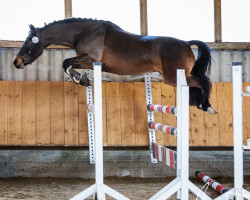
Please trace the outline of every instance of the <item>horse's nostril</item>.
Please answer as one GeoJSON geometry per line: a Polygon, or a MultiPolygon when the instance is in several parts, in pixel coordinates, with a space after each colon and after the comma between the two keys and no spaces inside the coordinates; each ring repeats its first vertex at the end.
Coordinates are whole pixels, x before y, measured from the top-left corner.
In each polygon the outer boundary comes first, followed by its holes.
{"type": "Polygon", "coordinates": [[[15,59],[13,63],[16,67],[17,66],[17,62],[19,62],[15,59]]]}
{"type": "Polygon", "coordinates": [[[24,65],[22,61],[22,59],[18,54],[13,62],[14,66],[18,69],[23,68],[23,64],[24,65]]]}

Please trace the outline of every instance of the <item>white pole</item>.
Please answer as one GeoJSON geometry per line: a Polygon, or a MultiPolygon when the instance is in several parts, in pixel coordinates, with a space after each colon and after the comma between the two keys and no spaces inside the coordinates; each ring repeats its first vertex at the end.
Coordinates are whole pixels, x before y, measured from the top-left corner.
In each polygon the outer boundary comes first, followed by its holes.
{"type": "MultiPolygon", "coordinates": [[[[185,70],[181,69],[178,69],[177,72],[177,177],[181,177],[181,183],[183,179],[183,173],[182,171],[187,169],[185,168],[189,166],[190,165],[183,166],[183,165],[187,164],[182,160],[186,158],[183,158],[183,136],[181,136],[184,135],[182,131],[183,130],[182,125],[183,125],[182,121],[183,105],[184,102],[185,105],[185,101],[183,102],[185,96],[182,99],[182,86],[187,85],[185,74],[185,70]]],[[[181,199],[186,192],[186,188],[183,189],[185,190],[179,189],[181,190],[177,192],[177,199],[181,199]]],[[[187,121],[188,123],[189,121],[189,117],[187,121]]],[[[186,97],[189,97],[189,93],[188,95],[186,97]]]]}
{"type": "MultiPolygon", "coordinates": [[[[181,114],[182,112],[181,108],[182,102],[181,93],[181,86],[183,85],[187,85],[185,74],[185,70],[179,69],[177,71],[177,177],[180,177],[181,179],[182,155],[182,136],[181,132],[182,128],[182,124],[181,120],[182,116],[181,114]]],[[[177,199],[181,199],[181,194],[179,190],[177,193],[177,199]]]]}
{"type": "Polygon", "coordinates": [[[104,182],[103,173],[103,135],[102,114],[102,88],[101,67],[101,63],[94,62],[96,63],[92,64],[94,65],[94,97],[95,111],[94,109],[95,117],[95,132],[96,152],[96,153],[95,174],[96,178],[97,196],[98,200],[103,200],[105,199],[105,195],[103,186],[104,182]]]}
{"type": "Polygon", "coordinates": [[[188,200],[189,186],[189,87],[187,86],[182,86],[181,89],[181,115],[181,132],[177,134],[180,134],[182,139],[181,144],[181,155],[182,159],[181,166],[181,199],[184,200],[188,200]]]}
{"type": "Polygon", "coordinates": [[[234,186],[237,192],[242,189],[243,185],[243,138],[242,117],[242,63],[240,62],[239,62],[231,64],[233,65],[232,69],[233,79],[233,121],[234,141],[234,186]]]}

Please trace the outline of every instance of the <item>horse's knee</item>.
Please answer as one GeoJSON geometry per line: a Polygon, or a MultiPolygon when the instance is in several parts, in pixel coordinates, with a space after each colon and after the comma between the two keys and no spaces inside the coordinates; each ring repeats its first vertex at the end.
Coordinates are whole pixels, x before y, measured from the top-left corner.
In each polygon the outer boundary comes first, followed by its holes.
{"type": "Polygon", "coordinates": [[[63,62],[63,68],[66,73],[67,70],[70,66],[69,60],[67,59],[66,58],[63,62]]]}
{"type": "Polygon", "coordinates": [[[63,68],[66,73],[67,73],[67,71],[70,67],[74,69],[78,67],[77,66],[73,61],[72,59],[65,59],[63,62],[63,68]]]}

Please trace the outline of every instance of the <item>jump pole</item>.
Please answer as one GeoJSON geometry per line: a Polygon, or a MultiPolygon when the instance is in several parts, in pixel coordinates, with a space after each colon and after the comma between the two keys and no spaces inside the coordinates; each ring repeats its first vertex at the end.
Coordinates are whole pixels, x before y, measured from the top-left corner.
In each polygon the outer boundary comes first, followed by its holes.
{"type": "Polygon", "coordinates": [[[119,193],[113,189],[104,184],[103,167],[103,129],[102,122],[103,124],[102,117],[102,78],[101,73],[102,69],[102,63],[98,62],[94,62],[96,63],[93,63],[94,75],[94,97],[95,103],[94,101],[95,110],[94,108],[95,120],[95,126],[94,124],[95,130],[95,158],[96,156],[95,165],[95,184],[86,189],[73,197],[69,200],[82,200],[88,198],[89,196],[97,194],[97,199],[100,200],[106,200],[106,198],[105,194],[109,195],[115,199],[120,200],[129,200],[128,198],[119,193]]]}

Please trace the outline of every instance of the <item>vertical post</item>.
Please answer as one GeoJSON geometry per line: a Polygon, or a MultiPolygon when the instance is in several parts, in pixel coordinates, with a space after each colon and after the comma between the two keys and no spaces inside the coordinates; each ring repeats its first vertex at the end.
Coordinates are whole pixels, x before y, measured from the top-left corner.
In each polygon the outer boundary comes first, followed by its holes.
{"type": "Polygon", "coordinates": [[[72,16],[72,0],[64,0],[65,6],[65,18],[71,18],[72,16]]]}
{"type": "Polygon", "coordinates": [[[221,18],[221,0],[214,0],[214,32],[215,42],[222,42],[222,35],[221,18]]]}
{"type": "MultiPolygon", "coordinates": [[[[182,87],[183,85],[187,85],[185,74],[185,70],[178,69],[177,72],[177,169],[176,174],[177,172],[177,177],[181,178],[182,174],[181,168],[182,169],[186,169],[187,166],[184,167],[186,168],[182,168],[183,163],[182,162],[182,129],[183,131],[182,126],[182,106],[181,106],[183,102],[182,101],[182,87]]],[[[181,199],[182,198],[181,193],[179,190],[177,193],[177,199],[181,199]]]]}
{"type": "MultiPolygon", "coordinates": [[[[151,76],[150,74],[146,74],[145,77],[145,83],[146,97],[146,101],[147,105],[149,104],[153,104],[152,96],[151,85],[151,76]]],[[[149,129],[149,142],[151,153],[150,151],[151,157],[151,163],[157,163],[157,159],[153,157],[153,153],[151,147],[152,149],[152,143],[155,143],[155,130],[153,129],[149,129]]],[[[153,121],[154,121],[154,113],[152,112],[147,111],[148,121],[148,122],[153,121]]]]}
{"type": "Polygon", "coordinates": [[[98,199],[105,200],[105,195],[103,186],[104,182],[103,173],[103,135],[102,114],[102,88],[101,67],[101,63],[99,63],[95,62],[94,64],[93,62],[94,68],[94,85],[95,83],[94,89],[95,111],[94,109],[95,117],[95,132],[96,152],[96,156],[95,173],[96,179],[97,197],[98,199]]]}
{"type": "Polygon", "coordinates": [[[243,185],[243,135],[242,114],[242,62],[232,63],[233,84],[233,121],[234,141],[234,186],[237,193],[242,189],[243,185]]]}
{"type": "MultiPolygon", "coordinates": [[[[88,112],[88,128],[89,144],[90,161],[90,164],[95,164],[95,139],[94,132],[95,134],[94,125],[93,114],[92,112],[88,112]]],[[[87,104],[93,104],[92,90],[92,86],[87,86],[89,87],[86,87],[87,104]]],[[[90,77],[90,70],[86,70],[86,72],[90,77]]]]}
{"type": "Polygon", "coordinates": [[[141,35],[148,35],[147,19],[147,0],[140,0],[140,25],[141,35]]]}
{"type": "Polygon", "coordinates": [[[187,86],[182,86],[181,89],[181,106],[180,104],[181,110],[181,132],[177,133],[180,134],[182,139],[181,142],[181,156],[182,160],[180,166],[181,164],[181,199],[184,200],[188,200],[189,187],[189,97],[189,87],[187,86]]]}

